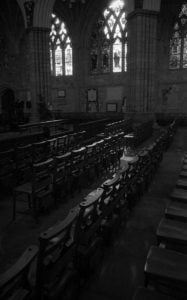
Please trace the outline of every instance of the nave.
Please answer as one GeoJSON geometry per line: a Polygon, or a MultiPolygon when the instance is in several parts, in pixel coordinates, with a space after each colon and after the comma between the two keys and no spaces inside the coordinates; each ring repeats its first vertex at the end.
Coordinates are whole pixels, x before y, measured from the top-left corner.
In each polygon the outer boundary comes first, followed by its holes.
{"type": "MultiPolygon", "coordinates": [[[[182,158],[186,150],[186,146],[184,137],[186,136],[186,129],[182,128],[178,128],[177,133],[174,138],[174,142],[164,154],[163,160],[160,165],[148,190],[137,203],[129,215],[128,220],[126,225],[120,229],[119,234],[116,238],[112,239],[111,243],[107,246],[101,263],[81,288],[80,300],[88,298],[95,299],[131,299],[137,287],[144,284],[144,276],[143,271],[148,251],[151,245],[156,245],[156,230],[159,222],[164,213],[164,210],[169,200],[168,196],[175,184],[181,165],[182,158]]],[[[13,264],[29,244],[37,244],[37,240],[39,233],[54,225],[55,221],[60,219],[66,216],[69,209],[77,204],[92,190],[107,178],[102,178],[86,190],[84,189],[78,196],[71,199],[62,208],[47,216],[42,216],[42,222],[36,225],[31,218],[31,220],[18,217],[14,224],[8,223],[2,235],[1,233],[1,250],[3,255],[1,262],[1,270],[6,269],[13,264]]],[[[4,215],[4,221],[8,217],[4,215]]]]}
{"type": "MultiPolygon", "coordinates": [[[[178,128],[172,144],[168,150],[164,154],[163,159],[147,192],[142,196],[140,201],[137,203],[129,217],[126,227],[121,229],[118,235],[108,250],[107,254],[98,271],[91,279],[82,293],[81,300],[89,299],[92,300],[106,300],[115,299],[119,300],[132,299],[138,286],[144,287],[144,267],[149,249],[153,245],[157,245],[157,241],[156,232],[160,221],[164,216],[164,211],[170,201],[169,196],[171,192],[174,188],[182,165],[182,160],[187,149],[187,143],[186,139],[187,133],[187,128],[178,128]]],[[[142,296],[136,300],[158,299],[162,299],[160,295],[156,298],[152,298],[155,296],[150,294],[150,298],[146,298],[146,295],[142,296]]],[[[178,298],[171,298],[167,295],[164,299],[180,299],[178,298]]]]}

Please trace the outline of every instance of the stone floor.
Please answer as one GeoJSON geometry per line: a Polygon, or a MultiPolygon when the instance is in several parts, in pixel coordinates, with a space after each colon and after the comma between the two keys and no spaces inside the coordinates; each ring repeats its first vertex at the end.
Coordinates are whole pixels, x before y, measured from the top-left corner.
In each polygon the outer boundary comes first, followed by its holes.
{"type": "MultiPolygon", "coordinates": [[[[181,165],[183,155],[187,149],[187,128],[179,128],[172,144],[168,151],[164,154],[164,158],[152,183],[146,193],[137,204],[129,217],[126,228],[122,228],[113,243],[108,249],[101,264],[87,282],[84,287],[80,296],[80,300],[85,300],[89,298],[89,300],[111,300],[131,300],[135,290],[139,285],[143,285],[144,279],[143,270],[148,250],[151,245],[156,244],[156,229],[160,220],[164,213],[164,209],[168,202],[168,196],[175,184],[181,165]]],[[[0,204],[0,274],[12,265],[29,244],[38,244],[38,239],[39,233],[63,219],[67,214],[70,208],[74,206],[82,200],[92,189],[97,188],[105,178],[103,177],[88,188],[83,189],[81,193],[70,199],[49,215],[41,216],[39,224],[36,224],[31,217],[27,216],[19,215],[14,223],[11,220],[11,208],[12,206],[10,197],[1,195],[0,204]]]]}

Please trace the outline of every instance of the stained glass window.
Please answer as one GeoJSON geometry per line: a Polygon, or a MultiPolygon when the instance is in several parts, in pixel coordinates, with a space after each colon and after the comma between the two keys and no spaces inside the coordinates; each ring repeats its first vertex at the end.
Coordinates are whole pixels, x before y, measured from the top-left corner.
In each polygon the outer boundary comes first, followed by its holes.
{"type": "Polygon", "coordinates": [[[187,3],[186,3],[182,5],[181,10],[174,25],[173,30],[172,37],[170,41],[170,48],[169,67],[170,69],[174,69],[187,68],[187,3]]]}
{"type": "Polygon", "coordinates": [[[72,49],[71,40],[66,27],[64,23],[54,14],[52,14],[51,28],[50,35],[50,56],[51,74],[55,76],[60,76],[64,75],[66,76],[73,75],[72,53],[72,49]]]}
{"type": "Polygon", "coordinates": [[[106,8],[101,16],[94,25],[91,36],[90,41],[90,70],[92,74],[105,73],[112,73],[123,72],[127,71],[127,62],[126,64],[127,56],[127,38],[126,17],[125,4],[124,0],[113,0],[110,5],[106,8]]]}

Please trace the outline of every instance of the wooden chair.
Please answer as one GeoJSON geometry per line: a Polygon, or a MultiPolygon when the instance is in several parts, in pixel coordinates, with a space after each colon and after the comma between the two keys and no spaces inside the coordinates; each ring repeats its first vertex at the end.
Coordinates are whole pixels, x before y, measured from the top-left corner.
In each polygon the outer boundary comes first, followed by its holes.
{"type": "Polygon", "coordinates": [[[173,298],[172,296],[168,295],[164,295],[164,294],[157,291],[148,289],[143,287],[139,287],[136,291],[134,296],[133,299],[134,300],[174,300],[174,299],[176,300],[177,298],[173,298]]]}
{"type": "MultiPolygon", "coordinates": [[[[17,204],[18,200],[26,201],[24,200],[26,199],[19,199],[17,198],[21,196],[26,195],[27,205],[28,203],[28,208],[31,210],[34,217],[37,218],[39,210],[43,209],[49,206],[49,202],[50,203],[53,196],[53,159],[49,159],[49,160],[36,164],[33,165],[32,175],[32,179],[31,181],[21,185],[14,188],[13,195],[13,220],[15,219],[17,211],[17,204]]],[[[24,211],[19,211],[20,213],[24,213],[24,211]]]]}
{"type": "Polygon", "coordinates": [[[126,157],[126,162],[127,162],[129,166],[128,175],[128,182],[129,182],[127,198],[128,204],[128,208],[131,210],[135,204],[136,201],[139,195],[138,182],[138,176],[139,174],[137,173],[138,161],[139,160],[138,156],[134,156],[130,157],[126,157]]]}
{"type": "Polygon", "coordinates": [[[165,210],[165,214],[166,218],[172,219],[177,221],[186,222],[187,222],[187,204],[180,202],[175,201],[171,201],[167,208],[165,210]]]}
{"type": "Polygon", "coordinates": [[[100,201],[100,206],[99,210],[101,211],[102,219],[101,227],[100,229],[104,240],[107,244],[112,240],[119,228],[120,224],[120,220],[119,216],[116,212],[115,209],[117,206],[118,196],[118,192],[120,180],[120,176],[121,175],[117,174],[111,179],[109,179],[104,182],[101,186],[102,187],[104,191],[101,202],[100,201]]]}
{"type": "Polygon", "coordinates": [[[38,246],[29,246],[26,250],[16,263],[8,270],[0,276],[0,300],[26,300],[33,299],[34,294],[35,276],[35,267],[36,259],[38,252],[38,246]]]}
{"type": "Polygon", "coordinates": [[[34,143],[32,144],[32,148],[33,164],[41,163],[42,162],[50,158],[51,158],[51,156],[49,144],[47,141],[41,141],[43,142],[34,143]]]}
{"type": "Polygon", "coordinates": [[[164,292],[177,298],[178,299],[186,299],[187,291],[187,255],[182,254],[173,250],[169,250],[154,246],[152,246],[149,251],[145,265],[144,269],[145,279],[145,285],[148,286],[148,285],[153,286],[159,290],[164,292]]]}
{"type": "Polygon", "coordinates": [[[110,171],[110,169],[112,166],[112,150],[111,152],[112,147],[111,140],[112,142],[112,138],[113,137],[109,136],[105,138],[104,141],[103,155],[103,165],[105,172],[110,171]]]}
{"type": "Polygon", "coordinates": [[[80,192],[84,182],[85,168],[85,161],[86,149],[87,148],[83,147],[82,148],[75,150],[72,151],[71,170],[71,177],[72,185],[71,189],[72,191],[78,188],[80,192]]]}
{"type": "Polygon", "coordinates": [[[62,197],[66,198],[66,197],[70,191],[71,185],[71,152],[67,152],[66,154],[60,156],[56,156],[55,159],[54,181],[54,189],[55,199],[56,203],[60,198],[61,201],[62,197]]]}
{"type": "Polygon", "coordinates": [[[86,178],[90,184],[92,182],[95,176],[96,170],[95,166],[96,160],[96,143],[92,143],[94,144],[88,145],[86,146],[85,163],[85,172],[86,178]]]}
{"type": "Polygon", "coordinates": [[[165,218],[162,218],[158,226],[156,234],[157,236],[158,244],[164,244],[166,248],[181,252],[187,254],[187,223],[182,222],[165,218]]]}
{"type": "Polygon", "coordinates": [[[71,133],[73,134],[69,134],[68,137],[68,152],[74,150],[76,148],[78,148],[77,141],[77,133],[71,133]]]}
{"type": "Polygon", "coordinates": [[[57,138],[57,144],[56,155],[60,156],[61,155],[62,155],[67,152],[68,142],[68,136],[66,135],[62,136],[57,138]]]}
{"type": "Polygon", "coordinates": [[[139,176],[138,181],[140,193],[140,195],[144,193],[148,186],[151,181],[152,177],[152,168],[149,153],[146,149],[142,149],[142,150],[138,152],[139,161],[138,168],[139,176]]]}
{"type": "Polygon", "coordinates": [[[55,138],[47,140],[48,151],[47,151],[49,155],[49,156],[47,157],[52,158],[56,155],[57,145],[57,140],[58,139],[55,138]]]}
{"type": "Polygon", "coordinates": [[[10,150],[2,152],[0,152],[0,183],[1,187],[5,188],[13,186],[13,182],[14,178],[13,177],[15,170],[14,152],[14,149],[10,149],[10,150]]]}
{"type": "Polygon", "coordinates": [[[118,170],[117,173],[119,176],[120,177],[117,188],[117,194],[116,205],[114,210],[115,212],[118,216],[121,225],[126,223],[129,211],[128,206],[128,198],[130,186],[130,179],[128,175],[129,169],[129,165],[127,164],[126,166],[118,170]]]}
{"type": "Polygon", "coordinates": [[[97,177],[101,176],[102,172],[103,173],[105,165],[104,167],[104,147],[105,141],[102,139],[96,142],[96,148],[95,157],[96,161],[95,162],[95,168],[97,177]]]}
{"type": "Polygon", "coordinates": [[[51,299],[75,299],[76,294],[79,287],[79,277],[74,265],[74,258],[76,249],[75,234],[75,229],[78,216],[79,212],[79,207],[74,209],[73,208],[63,222],[58,223],[54,226],[41,234],[39,240],[39,251],[37,267],[36,284],[36,294],[35,299],[40,300],[51,299]]]}
{"type": "Polygon", "coordinates": [[[89,275],[91,270],[95,269],[99,262],[102,256],[103,250],[103,240],[99,233],[102,219],[100,208],[100,204],[104,190],[101,188],[97,188],[99,189],[93,191],[87,195],[84,199],[84,201],[80,203],[80,209],[78,218],[75,230],[76,241],[77,245],[76,256],[76,264],[77,268],[83,276],[89,275]]]}
{"type": "Polygon", "coordinates": [[[32,146],[31,144],[27,144],[29,145],[17,147],[15,150],[15,166],[16,164],[15,171],[15,177],[16,185],[18,185],[22,184],[31,180],[32,170],[32,146]]]}

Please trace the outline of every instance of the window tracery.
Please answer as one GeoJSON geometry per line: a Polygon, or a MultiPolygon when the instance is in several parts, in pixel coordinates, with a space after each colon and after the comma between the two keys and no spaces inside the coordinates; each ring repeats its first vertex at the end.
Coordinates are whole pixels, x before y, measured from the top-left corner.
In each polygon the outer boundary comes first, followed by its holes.
{"type": "Polygon", "coordinates": [[[112,72],[114,73],[119,72],[123,72],[127,70],[127,65],[126,61],[127,55],[127,38],[126,17],[125,4],[123,0],[114,0],[104,11],[102,15],[94,26],[91,36],[90,43],[90,68],[92,74],[103,73],[108,73],[112,72]]]}
{"type": "Polygon", "coordinates": [[[172,37],[170,41],[170,49],[169,64],[169,68],[172,69],[176,69],[187,68],[187,3],[184,3],[181,8],[181,10],[174,25],[172,37]]]}
{"type": "Polygon", "coordinates": [[[54,14],[52,14],[51,28],[50,37],[50,59],[51,71],[52,75],[57,76],[61,76],[65,75],[66,76],[73,75],[72,53],[72,48],[71,39],[68,33],[65,23],[64,23],[54,14]]]}

